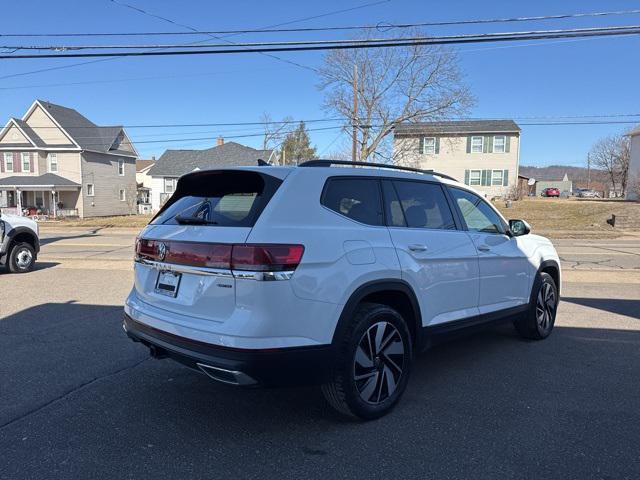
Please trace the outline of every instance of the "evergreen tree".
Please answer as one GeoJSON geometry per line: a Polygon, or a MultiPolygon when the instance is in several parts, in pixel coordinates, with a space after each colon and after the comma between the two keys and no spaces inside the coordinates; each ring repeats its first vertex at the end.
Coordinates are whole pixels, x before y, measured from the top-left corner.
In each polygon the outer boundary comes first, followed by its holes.
{"type": "Polygon", "coordinates": [[[304,122],[301,121],[295,130],[287,134],[282,145],[281,160],[283,164],[292,165],[296,165],[305,161],[316,158],[316,148],[311,146],[310,138],[304,122]]]}

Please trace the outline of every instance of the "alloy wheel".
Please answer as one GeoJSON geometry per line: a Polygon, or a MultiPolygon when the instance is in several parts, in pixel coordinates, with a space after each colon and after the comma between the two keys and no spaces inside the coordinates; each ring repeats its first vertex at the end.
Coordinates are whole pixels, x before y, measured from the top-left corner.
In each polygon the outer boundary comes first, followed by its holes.
{"type": "Polygon", "coordinates": [[[29,268],[33,260],[32,253],[26,248],[22,248],[17,252],[16,259],[16,263],[18,267],[22,270],[29,268]]]}
{"type": "Polygon", "coordinates": [[[391,396],[397,388],[405,367],[406,358],[404,342],[397,328],[391,323],[383,321],[375,324],[368,328],[361,338],[355,353],[354,366],[354,378],[356,387],[361,399],[370,404],[379,404],[391,396]]]}
{"type": "Polygon", "coordinates": [[[556,307],[556,294],[551,284],[547,283],[543,283],[538,294],[536,306],[536,316],[538,325],[543,332],[546,332],[551,326],[554,317],[553,317],[556,307]]]}

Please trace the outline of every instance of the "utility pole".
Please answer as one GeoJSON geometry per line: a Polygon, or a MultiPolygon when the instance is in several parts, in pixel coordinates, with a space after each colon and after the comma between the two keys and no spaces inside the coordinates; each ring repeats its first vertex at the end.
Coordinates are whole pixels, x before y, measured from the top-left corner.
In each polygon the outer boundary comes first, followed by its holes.
{"type": "Polygon", "coordinates": [[[588,170],[587,189],[591,188],[590,187],[590,153],[588,153],[587,160],[588,170]]]}
{"type": "Polygon", "coordinates": [[[355,162],[357,158],[357,133],[358,111],[358,71],[357,66],[358,65],[354,64],[353,73],[353,105],[352,128],[352,161],[355,162]]]}

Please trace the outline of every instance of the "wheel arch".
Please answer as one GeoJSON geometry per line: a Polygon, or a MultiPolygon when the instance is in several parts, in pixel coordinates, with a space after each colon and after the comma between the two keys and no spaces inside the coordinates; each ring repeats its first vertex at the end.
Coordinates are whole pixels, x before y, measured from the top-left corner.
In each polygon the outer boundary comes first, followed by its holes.
{"type": "Polygon", "coordinates": [[[557,291],[560,296],[561,287],[560,266],[555,260],[543,260],[538,269],[537,274],[542,273],[546,273],[550,275],[553,279],[556,285],[557,291]]]}
{"type": "Polygon", "coordinates": [[[33,230],[24,226],[17,226],[7,232],[0,251],[3,253],[9,254],[13,244],[25,242],[33,246],[36,256],[40,249],[39,239],[33,230]]]}
{"type": "Polygon", "coordinates": [[[400,279],[391,279],[387,280],[378,280],[367,282],[356,289],[350,296],[342,310],[332,340],[334,346],[347,329],[349,321],[360,304],[364,302],[379,303],[393,308],[399,312],[407,322],[415,346],[418,350],[422,348],[424,341],[422,331],[422,323],[420,307],[414,291],[408,283],[400,279]]]}

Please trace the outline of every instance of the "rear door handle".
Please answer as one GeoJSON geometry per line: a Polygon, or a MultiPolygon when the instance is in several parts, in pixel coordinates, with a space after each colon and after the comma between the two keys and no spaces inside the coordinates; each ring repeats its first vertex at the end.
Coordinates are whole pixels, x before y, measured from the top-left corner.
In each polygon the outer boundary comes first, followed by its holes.
{"type": "Polygon", "coordinates": [[[427,249],[426,245],[420,244],[412,244],[408,246],[409,250],[416,252],[426,251],[427,249]]]}
{"type": "Polygon", "coordinates": [[[479,247],[478,245],[478,250],[482,252],[489,252],[491,250],[489,246],[485,245],[480,245],[479,247]]]}

